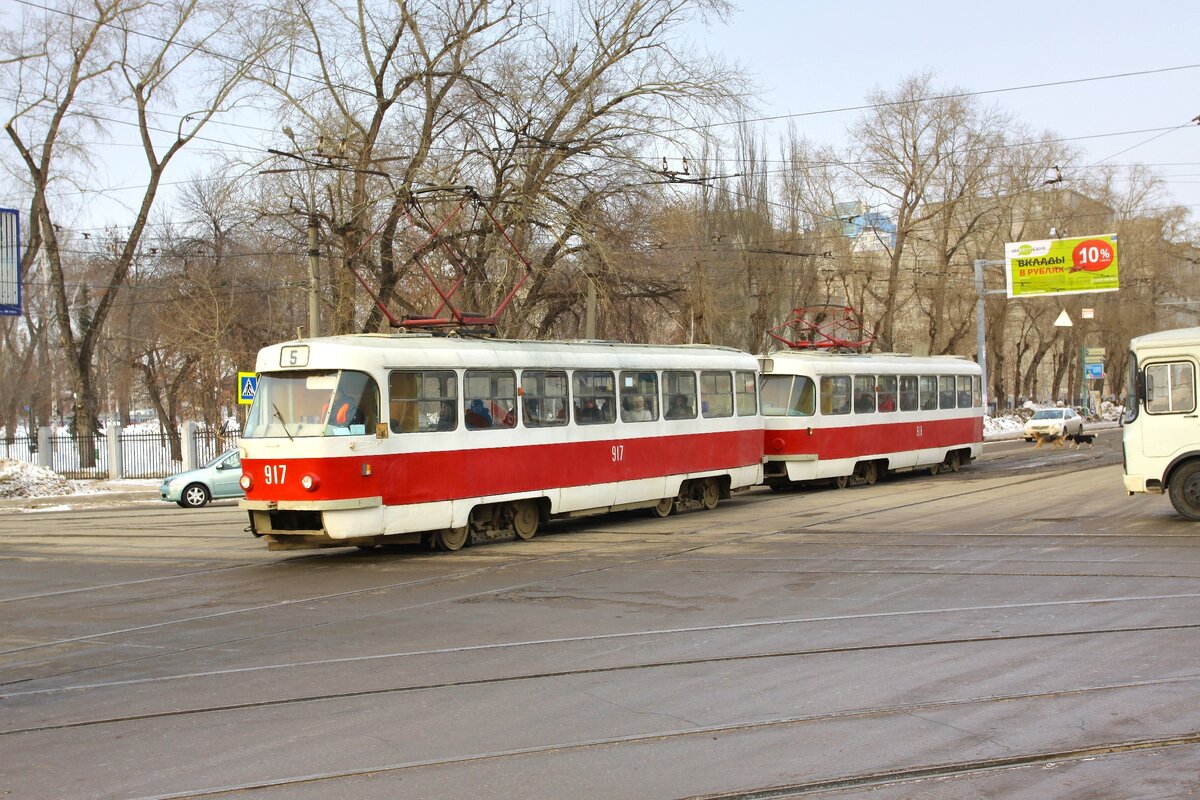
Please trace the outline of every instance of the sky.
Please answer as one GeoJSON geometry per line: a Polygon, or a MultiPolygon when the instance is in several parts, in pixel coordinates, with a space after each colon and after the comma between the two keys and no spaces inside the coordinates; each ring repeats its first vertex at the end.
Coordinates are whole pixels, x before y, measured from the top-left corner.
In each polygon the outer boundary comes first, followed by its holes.
{"type": "MultiPolygon", "coordinates": [[[[1200,113],[1200,3],[1180,1],[1060,3],[1011,0],[996,4],[934,0],[911,4],[866,0],[850,3],[742,1],[727,25],[711,26],[696,37],[700,45],[748,68],[763,91],[760,116],[791,115],[799,134],[816,143],[845,146],[847,126],[862,112],[812,113],[860,105],[874,89],[892,90],[908,76],[930,70],[939,89],[979,92],[1156,70],[1151,74],[991,93],[978,98],[984,105],[995,105],[1036,131],[1050,130],[1084,150],[1088,161],[1063,170],[1067,181],[1097,162],[1153,165],[1177,203],[1189,206],[1194,219],[1200,218],[1200,126],[1193,121],[1200,113]],[[1148,129],[1184,127],[1164,134],[1148,129]]],[[[772,123],[783,131],[788,121],[772,123]]]]}
{"type": "MultiPolygon", "coordinates": [[[[861,0],[853,4],[741,0],[741,6],[724,22],[689,28],[695,45],[741,65],[751,74],[763,92],[754,116],[790,116],[799,134],[815,143],[845,147],[846,129],[862,111],[824,112],[862,104],[873,89],[892,90],[908,77],[929,69],[937,89],[985,92],[979,102],[999,107],[1035,130],[1050,130],[1085,150],[1087,162],[1063,166],[1067,184],[1095,162],[1149,164],[1166,179],[1170,195],[1200,220],[1200,126],[1189,122],[1200,114],[1200,2],[1114,2],[1103,0],[1073,5],[1012,0],[1001,5],[934,0],[908,5],[861,0]],[[1138,71],[1147,74],[1091,80],[1138,71]],[[994,91],[1050,83],[1062,85],[994,91]],[[1166,133],[1154,129],[1186,126],[1166,133]]],[[[111,147],[103,148],[105,162],[89,181],[93,188],[130,186],[134,191],[80,194],[80,214],[71,227],[94,228],[114,221],[127,225],[133,215],[108,199],[136,203],[145,167],[135,162],[134,130],[113,126],[111,147]]],[[[209,139],[288,149],[288,142],[255,128],[274,128],[271,122],[248,125],[211,125],[202,135],[209,139]]],[[[197,143],[170,167],[165,189],[204,172],[207,145],[197,143]]],[[[772,134],[785,130],[789,119],[764,124],[772,134]]],[[[0,15],[8,25],[18,9],[15,3],[0,15]]],[[[0,205],[12,205],[10,193],[0,189],[0,205]]]]}

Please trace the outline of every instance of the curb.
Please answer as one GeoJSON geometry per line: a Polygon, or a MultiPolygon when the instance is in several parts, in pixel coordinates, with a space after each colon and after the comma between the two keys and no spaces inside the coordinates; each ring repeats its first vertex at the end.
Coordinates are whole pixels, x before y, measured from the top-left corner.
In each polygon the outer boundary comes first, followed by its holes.
{"type": "Polygon", "coordinates": [[[131,491],[129,492],[101,492],[37,497],[0,499],[0,509],[18,509],[60,505],[82,505],[105,504],[113,502],[144,501],[156,500],[161,502],[161,497],[158,491],[131,491]]]}

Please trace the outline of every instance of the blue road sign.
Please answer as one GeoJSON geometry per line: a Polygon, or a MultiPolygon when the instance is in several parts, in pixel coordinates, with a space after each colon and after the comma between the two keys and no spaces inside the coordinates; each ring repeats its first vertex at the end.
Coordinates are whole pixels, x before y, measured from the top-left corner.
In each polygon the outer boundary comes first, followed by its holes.
{"type": "Polygon", "coordinates": [[[238,372],[238,404],[251,404],[255,397],[257,389],[257,377],[255,373],[249,372],[238,372]]]}

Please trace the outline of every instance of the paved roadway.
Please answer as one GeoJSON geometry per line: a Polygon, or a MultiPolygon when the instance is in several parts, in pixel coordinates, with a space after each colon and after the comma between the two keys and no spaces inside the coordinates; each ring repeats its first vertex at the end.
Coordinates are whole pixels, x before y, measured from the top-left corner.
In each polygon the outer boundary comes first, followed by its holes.
{"type": "Polygon", "coordinates": [[[743,494],[717,509],[658,520],[627,514],[554,525],[530,542],[500,542],[450,554],[338,551],[272,554],[243,532],[244,520],[232,504],[193,512],[161,505],[33,514],[0,513],[0,798],[14,798],[639,798],[925,798],[1002,797],[1155,798],[1192,796],[1200,787],[1200,528],[1175,517],[1165,497],[1126,497],[1121,489],[1118,431],[1108,431],[1093,450],[1036,450],[1021,441],[987,446],[983,460],[955,475],[911,476],[844,490],[743,494]]]}

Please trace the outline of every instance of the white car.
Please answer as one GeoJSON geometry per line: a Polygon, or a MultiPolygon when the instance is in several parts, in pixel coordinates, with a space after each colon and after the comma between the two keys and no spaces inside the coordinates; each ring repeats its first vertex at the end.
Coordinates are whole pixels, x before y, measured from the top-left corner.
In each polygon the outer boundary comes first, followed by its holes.
{"type": "Polygon", "coordinates": [[[1083,420],[1072,408],[1053,408],[1038,410],[1024,425],[1023,433],[1026,441],[1033,441],[1035,435],[1065,437],[1077,435],[1082,432],[1083,420]]]}

